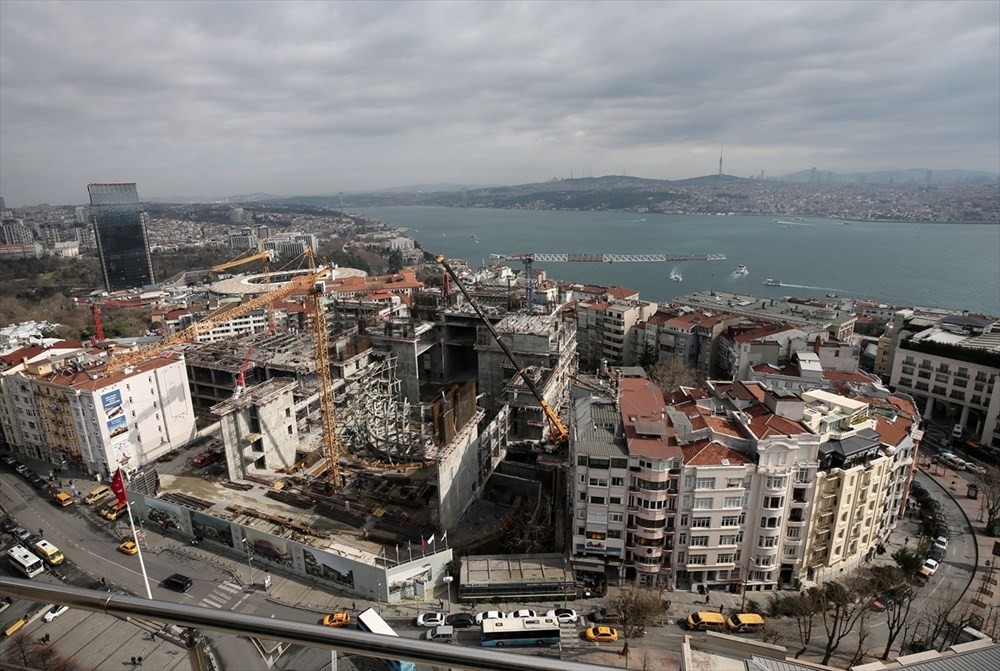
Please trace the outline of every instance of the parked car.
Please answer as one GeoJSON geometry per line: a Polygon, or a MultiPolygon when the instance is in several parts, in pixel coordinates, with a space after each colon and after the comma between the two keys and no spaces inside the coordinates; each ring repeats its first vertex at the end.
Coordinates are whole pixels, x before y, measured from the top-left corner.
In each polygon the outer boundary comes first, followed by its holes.
{"type": "Polygon", "coordinates": [[[986,467],[982,465],[976,463],[970,462],[966,462],[966,469],[971,472],[981,475],[986,473],[987,471],[986,467]]]}
{"type": "Polygon", "coordinates": [[[935,560],[939,562],[943,560],[946,554],[945,550],[936,546],[932,547],[928,553],[928,557],[935,560]]]}
{"type": "Polygon", "coordinates": [[[69,607],[64,605],[53,605],[43,616],[43,621],[47,623],[51,622],[55,619],[69,610],[69,607]]]}
{"type": "Polygon", "coordinates": [[[578,616],[575,610],[567,608],[556,608],[558,609],[551,610],[546,613],[546,616],[554,618],[558,620],[560,624],[565,624],[576,623],[578,619],[578,616]]]}
{"type": "Polygon", "coordinates": [[[596,626],[588,628],[585,632],[585,637],[588,641],[603,642],[616,642],[619,637],[618,631],[614,628],[605,626],[596,626]]]}
{"type": "Polygon", "coordinates": [[[15,463],[15,471],[23,476],[25,476],[29,471],[28,467],[23,464],[19,463],[15,463]]]}
{"type": "Polygon", "coordinates": [[[939,562],[933,559],[926,559],[919,572],[922,577],[928,578],[934,575],[937,571],[939,567],[939,562]]]}
{"type": "Polygon", "coordinates": [[[475,623],[480,626],[484,620],[495,619],[505,619],[505,614],[500,611],[492,610],[478,613],[475,617],[475,623]]]}
{"type": "Polygon", "coordinates": [[[118,546],[118,550],[124,554],[129,555],[134,555],[138,553],[138,548],[135,542],[131,541],[125,541],[118,546]]]}
{"type": "Polygon", "coordinates": [[[20,541],[25,542],[32,536],[32,532],[29,531],[23,527],[17,526],[11,533],[16,539],[20,541]]]}
{"type": "Polygon", "coordinates": [[[963,436],[964,429],[961,423],[956,423],[953,427],[951,434],[952,439],[959,439],[963,436]]]}
{"type": "Polygon", "coordinates": [[[468,628],[476,625],[475,617],[471,614],[467,613],[456,613],[448,616],[446,619],[446,625],[456,628],[468,628]]]}
{"type": "Polygon", "coordinates": [[[507,617],[510,618],[525,618],[536,617],[536,611],[529,609],[519,609],[508,614],[507,617]]]}
{"type": "Polygon", "coordinates": [[[935,530],[935,536],[939,537],[950,538],[950,530],[946,524],[939,524],[935,530]]]}
{"type": "Polygon", "coordinates": [[[932,547],[934,548],[938,548],[942,550],[946,550],[948,546],[948,538],[943,536],[938,536],[934,541],[932,547]]]}
{"type": "Polygon", "coordinates": [[[0,529],[5,533],[10,533],[19,526],[17,522],[13,519],[9,517],[5,517],[0,523],[0,529]]]}
{"type": "Polygon", "coordinates": [[[623,620],[621,612],[610,611],[606,608],[602,608],[595,611],[590,615],[590,619],[596,623],[619,623],[623,620]]]}
{"type": "Polygon", "coordinates": [[[445,625],[445,617],[443,613],[437,612],[430,612],[428,613],[421,613],[416,619],[417,626],[424,627],[431,627],[431,628],[445,625]]]}

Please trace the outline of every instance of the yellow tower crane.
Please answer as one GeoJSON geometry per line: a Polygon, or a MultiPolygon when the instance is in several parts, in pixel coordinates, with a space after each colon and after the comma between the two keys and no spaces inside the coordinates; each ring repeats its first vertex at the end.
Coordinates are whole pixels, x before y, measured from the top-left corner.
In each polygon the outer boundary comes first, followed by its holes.
{"type": "Polygon", "coordinates": [[[329,275],[330,268],[314,268],[312,273],[296,276],[279,288],[264,294],[259,295],[230,309],[207,318],[148,345],[141,346],[130,351],[114,354],[104,370],[106,374],[115,374],[140,362],[156,356],[176,344],[197,339],[198,335],[220,324],[238,317],[268,306],[274,301],[288,296],[296,292],[313,287],[317,281],[329,275]]]}
{"type": "MultiPolygon", "coordinates": [[[[333,387],[330,372],[327,332],[325,313],[322,297],[324,293],[322,278],[317,278],[310,290],[312,328],[314,332],[314,341],[321,415],[323,430],[323,447],[328,463],[327,471],[329,487],[334,490],[337,486],[340,472],[339,463],[340,456],[343,452],[337,432],[333,387]]],[[[310,268],[316,267],[312,250],[308,248],[306,252],[310,268]]]]}
{"type": "MultiPolygon", "coordinates": [[[[218,273],[231,268],[239,266],[259,260],[262,262],[262,273],[265,286],[269,285],[270,281],[269,276],[270,264],[274,257],[274,251],[265,249],[265,240],[260,240],[258,244],[258,253],[253,255],[240,258],[216,265],[211,268],[211,272],[218,273]]],[[[268,323],[268,328],[273,331],[275,327],[273,309],[269,303],[266,311],[268,323]]]]}

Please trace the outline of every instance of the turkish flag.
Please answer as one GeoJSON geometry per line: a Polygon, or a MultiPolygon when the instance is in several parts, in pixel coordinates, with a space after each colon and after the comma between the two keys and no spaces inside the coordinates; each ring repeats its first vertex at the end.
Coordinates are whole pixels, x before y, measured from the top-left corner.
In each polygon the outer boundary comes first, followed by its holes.
{"type": "Polygon", "coordinates": [[[128,498],[126,492],[124,480],[121,469],[119,467],[116,471],[112,479],[111,486],[112,490],[116,496],[119,503],[121,504],[125,504],[128,498]]]}

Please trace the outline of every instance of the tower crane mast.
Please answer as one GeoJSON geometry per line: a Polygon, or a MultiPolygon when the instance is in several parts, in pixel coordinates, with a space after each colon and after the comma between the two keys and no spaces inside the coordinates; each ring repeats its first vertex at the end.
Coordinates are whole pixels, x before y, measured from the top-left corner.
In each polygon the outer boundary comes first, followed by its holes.
{"type": "Polygon", "coordinates": [[[506,344],[462,283],[454,270],[442,254],[435,258],[443,267],[472,307],[501,349],[514,366],[516,371],[539,403],[550,424],[549,439],[553,444],[558,445],[567,442],[569,435],[569,431],[559,418],[557,414],[542,396],[537,386],[525,372],[523,368],[518,364],[510,347],[506,344]]]}

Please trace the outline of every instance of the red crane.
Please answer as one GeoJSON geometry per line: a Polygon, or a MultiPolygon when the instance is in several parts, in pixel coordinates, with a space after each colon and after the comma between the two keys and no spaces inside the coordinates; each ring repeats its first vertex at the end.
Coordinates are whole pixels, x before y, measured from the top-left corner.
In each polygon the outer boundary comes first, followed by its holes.
{"type": "Polygon", "coordinates": [[[250,362],[252,352],[252,348],[248,348],[247,354],[239,372],[236,383],[236,388],[235,386],[233,397],[237,398],[241,396],[245,388],[245,374],[250,362]]]}
{"type": "Polygon", "coordinates": [[[95,334],[94,338],[95,342],[100,343],[104,341],[105,339],[103,328],[101,320],[100,306],[98,302],[92,300],[91,305],[92,317],[94,322],[95,334]]]}

